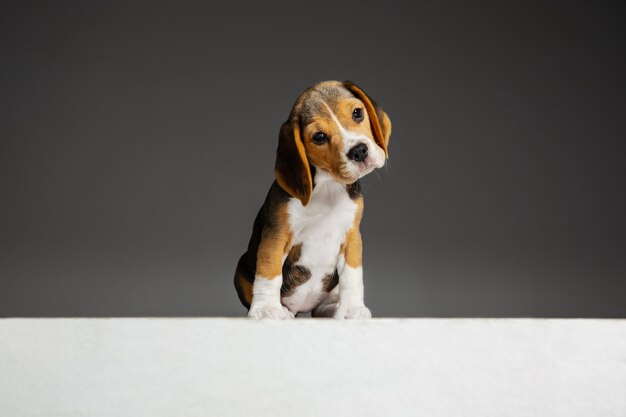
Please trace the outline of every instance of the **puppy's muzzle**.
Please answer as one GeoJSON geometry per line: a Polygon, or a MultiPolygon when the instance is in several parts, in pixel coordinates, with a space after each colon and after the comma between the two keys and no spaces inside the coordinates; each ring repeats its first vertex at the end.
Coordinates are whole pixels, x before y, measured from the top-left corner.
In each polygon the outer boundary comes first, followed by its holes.
{"type": "Polygon", "coordinates": [[[360,162],[364,162],[368,155],[368,146],[363,143],[361,143],[351,148],[347,154],[348,159],[353,161],[360,162]]]}

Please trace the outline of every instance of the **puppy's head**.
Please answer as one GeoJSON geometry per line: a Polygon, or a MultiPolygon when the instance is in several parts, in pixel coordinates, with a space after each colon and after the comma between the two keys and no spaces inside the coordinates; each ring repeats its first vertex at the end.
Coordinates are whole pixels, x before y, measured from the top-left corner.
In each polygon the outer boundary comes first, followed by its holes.
{"type": "Polygon", "coordinates": [[[351,82],[325,81],[307,89],[296,101],[291,111],[289,118],[281,127],[275,170],[277,181],[282,188],[306,205],[309,201],[312,190],[312,179],[310,166],[326,171],[339,182],[350,184],[377,168],[382,167],[387,156],[387,146],[391,132],[391,123],[386,113],[362,90],[351,82]]]}

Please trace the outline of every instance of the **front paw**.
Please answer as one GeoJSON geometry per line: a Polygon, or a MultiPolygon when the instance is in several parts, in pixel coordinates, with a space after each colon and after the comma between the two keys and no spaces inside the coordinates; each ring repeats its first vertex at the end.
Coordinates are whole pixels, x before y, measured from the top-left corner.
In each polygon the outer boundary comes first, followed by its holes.
{"type": "Polygon", "coordinates": [[[362,305],[343,305],[340,303],[338,307],[334,316],[335,319],[371,319],[371,312],[366,306],[362,305]]]}
{"type": "Polygon", "coordinates": [[[291,311],[284,306],[280,305],[276,306],[272,305],[267,305],[255,306],[253,305],[250,309],[248,313],[248,317],[254,319],[282,319],[280,320],[289,319],[293,319],[295,315],[291,311]]]}

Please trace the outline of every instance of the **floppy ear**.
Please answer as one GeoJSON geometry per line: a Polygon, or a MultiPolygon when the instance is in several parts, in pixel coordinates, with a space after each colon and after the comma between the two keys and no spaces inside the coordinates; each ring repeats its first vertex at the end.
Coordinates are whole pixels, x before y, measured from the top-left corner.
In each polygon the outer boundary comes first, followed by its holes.
{"type": "Polygon", "coordinates": [[[279,142],[277,150],[275,169],[276,179],[279,185],[292,196],[299,199],[303,205],[307,205],[310,199],[312,188],[312,179],[309,165],[301,135],[299,119],[296,117],[282,124],[279,136],[279,142]]]}
{"type": "Polygon", "coordinates": [[[372,99],[360,88],[350,81],[344,81],[343,84],[346,89],[353,93],[353,95],[362,101],[368,114],[372,131],[376,142],[384,151],[386,156],[388,157],[387,147],[391,132],[391,123],[389,118],[379,105],[372,99]]]}

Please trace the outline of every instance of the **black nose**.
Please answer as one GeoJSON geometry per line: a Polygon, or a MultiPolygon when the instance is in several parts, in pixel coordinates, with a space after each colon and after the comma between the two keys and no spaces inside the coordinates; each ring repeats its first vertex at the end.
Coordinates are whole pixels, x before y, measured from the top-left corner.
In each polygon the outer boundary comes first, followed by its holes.
{"type": "Polygon", "coordinates": [[[359,144],[350,149],[347,155],[348,159],[353,160],[359,162],[363,162],[367,157],[368,153],[368,149],[366,145],[362,143],[359,144]]]}

